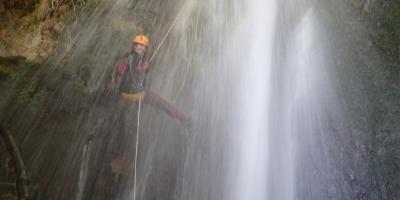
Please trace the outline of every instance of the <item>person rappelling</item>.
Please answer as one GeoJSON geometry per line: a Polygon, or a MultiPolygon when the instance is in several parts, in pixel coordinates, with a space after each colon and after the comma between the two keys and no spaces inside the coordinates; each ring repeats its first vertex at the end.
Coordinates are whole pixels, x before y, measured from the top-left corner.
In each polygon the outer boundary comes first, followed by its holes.
{"type": "Polygon", "coordinates": [[[147,60],[145,55],[150,45],[150,41],[148,37],[144,35],[133,35],[131,38],[133,45],[131,51],[117,59],[114,64],[109,85],[108,87],[115,91],[116,87],[122,99],[127,102],[136,102],[143,101],[164,111],[170,116],[182,122],[187,122],[188,117],[148,88],[145,88],[146,82],[146,75],[150,67],[150,62],[147,60]]]}
{"type": "Polygon", "coordinates": [[[149,46],[149,40],[146,36],[142,35],[138,35],[132,37],[133,44],[131,52],[125,55],[124,55],[115,62],[111,76],[111,87],[115,88],[114,87],[118,78],[118,85],[119,92],[123,98],[127,101],[133,102],[143,100],[145,95],[144,88],[143,84],[144,84],[146,73],[149,68],[149,64],[145,57],[146,50],[149,46]]]}
{"type": "MultiPolygon", "coordinates": [[[[119,144],[124,144],[129,135],[134,134],[132,130],[136,130],[135,148],[134,165],[134,192],[133,199],[135,200],[136,194],[137,161],[139,146],[139,136],[141,108],[142,102],[144,102],[164,111],[166,113],[173,118],[183,123],[187,128],[189,124],[189,118],[165,100],[148,88],[146,82],[147,74],[150,68],[150,62],[159,49],[161,45],[157,48],[150,61],[146,59],[146,53],[150,46],[150,40],[147,36],[138,34],[140,35],[133,35],[131,38],[133,45],[130,52],[116,59],[112,67],[109,80],[108,81],[108,89],[112,91],[118,90],[118,98],[124,102],[119,114],[122,117],[120,121],[123,133],[116,137],[119,144]],[[136,110],[136,122],[132,116],[135,116],[134,110],[136,110]]],[[[117,155],[121,154],[122,149],[116,152],[117,156],[113,157],[111,163],[113,162],[112,169],[118,169],[115,164],[122,159],[117,155]]]]}

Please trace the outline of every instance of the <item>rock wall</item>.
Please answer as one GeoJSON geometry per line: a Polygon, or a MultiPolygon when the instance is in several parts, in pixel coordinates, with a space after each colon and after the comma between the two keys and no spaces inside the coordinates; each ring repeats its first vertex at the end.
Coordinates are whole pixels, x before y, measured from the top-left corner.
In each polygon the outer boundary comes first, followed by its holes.
{"type": "Polygon", "coordinates": [[[13,1],[0,1],[0,27],[0,57],[11,57],[13,56],[24,57],[31,61],[41,61],[51,54],[60,35],[66,27],[66,23],[69,23],[74,18],[70,16],[73,8],[84,3],[83,1],[43,0],[17,0],[13,1]]]}

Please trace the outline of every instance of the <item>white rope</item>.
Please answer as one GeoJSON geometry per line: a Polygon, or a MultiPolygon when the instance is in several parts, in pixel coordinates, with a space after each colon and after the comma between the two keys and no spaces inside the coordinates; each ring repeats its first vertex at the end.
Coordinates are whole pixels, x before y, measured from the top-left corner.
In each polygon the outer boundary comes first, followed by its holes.
{"type": "MultiPolygon", "coordinates": [[[[133,200],[136,200],[136,196],[137,180],[137,164],[138,152],[139,140],[140,122],[141,105],[141,101],[140,99],[138,103],[137,122],[136,143],[135,151],[134,170],[134,183],[133,200]]],[[[169,28],[162,40],[160,44],[152,56],[149,60],[150,64],[158,52],[168,36],[169,35],[177,20],[179,15],[177,15],[177,16],[169,28]]]]}
{"type": "Polygon", "coordinates": [[[136,142],[135,152],[134,169],[134,187],[133,196],[133,200],[136,200],[136,192],[137,180],[136,182],[137,176],[137,160],[138,154],[139,138],[140,122],[141,104],[141,100],[139,100],[138,105],[137,119],[137,123],[136,142]]]}
{"type": "Polygon", "coordinates": [[[171,25],[170,26],[160,43],[155,51],[149,60],[150,64],[154,58],[164,43],[166,39],[172,30],[176,23],[180,15],[181,14],[178,14],[171,25]]]}
{"type": "MultiPolygon", "coordinates": [[[[141,101],[139,100],[138,106],[137,119],[137,123],[136,142],[135,152],[134,169],[134,183],[133,200],[136,200],[136,196],[137,180],[137,161],[138,153],[139,139],[140,121],[141,105],[141,101]]],[[[150,64],[154,58],[157,54],[175,25],[178,19],[180,14],[178,14],[164,36],[157,48],[149,60],[150,64]]]]}

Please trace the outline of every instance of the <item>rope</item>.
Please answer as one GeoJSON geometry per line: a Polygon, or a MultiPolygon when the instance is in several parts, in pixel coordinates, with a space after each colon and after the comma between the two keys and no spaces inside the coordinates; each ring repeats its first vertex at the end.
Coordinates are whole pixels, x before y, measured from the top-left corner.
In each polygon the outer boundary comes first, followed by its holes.
{"type": "MultiPolygon", "coordinates": [[[[134,187],[133,196],[133,200],[136,200],[136,196],[137,174],[137,162],[138,154],[139,140],[140,124],[141,106],[141,100],[139,100],[138,103],[137,121],[137,125],[136,130],[137,128],[136,135],[136,140],[135,151],[134,168],[134,187]]],[[[132,74],[133,69],[132,71],[131,68],[132,70],[131,64],[132,66],[132,60],[131,56],[129,57],[130,61],[130,70],[132,74]]],[[[145,80],[141,80],[141,85],[143,88],[143,81],[145,80]]],[[[143,57],[141,55],[140,59],[141,61],[143,57]]],[[[140,65],[141,62],[137,63],[140,65]]]]}
{"type": "MultiPolygon", "coordinates": [[[[137,122],[136,142],[135,152],[134,169],[134,181],[133,196],[133,200],[136,200],[136,196],[137,180],[137,159],[138,155],[139,139],[140,121],[141,107],[141,103],[140,99],[138,103],[137,122]]],[[[160,43],[155,51],[149,60],[150,64],[154,58],[157,54],[175,25],[179,17],[179,13],[175,18],[173,22],[170,26],[160,43]]]]}
{"type": "Polygon", "coordinates": [[[137,160],[138,154],[139,138],[139,134],[140,120],[141,106],[141,102],[139,99],[138,105],[137,120],[137,124],[136,141],[135,153],[134,168],[134,183],[133,200],[136,200],[136,192],[137,180],[136,182],[137,176],[137,160]]]}
{"type": "Polygon", "coordinates": [[[159,51],[163,44],[175,25],[177,21],[179,16],[180,16],[180,12],[175,18],[174,20],[167,31],[157,48],[149,60],[150,64],[154,58],[159,51]]]}

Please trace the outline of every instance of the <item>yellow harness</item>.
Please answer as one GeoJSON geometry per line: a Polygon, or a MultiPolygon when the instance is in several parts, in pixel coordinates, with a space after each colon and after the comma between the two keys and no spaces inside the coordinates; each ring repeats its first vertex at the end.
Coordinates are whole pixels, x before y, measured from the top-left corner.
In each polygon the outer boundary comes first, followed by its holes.
{"type": "Polygon", "coordinates": [[[145,92],[141,92],[137,93],[122,93],[121,95],[125,101],[130,102],[136,102],[141,101],[143,100],[145,96],[145,92]]]}

